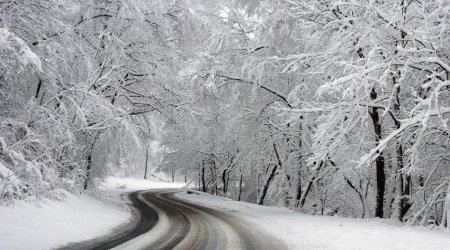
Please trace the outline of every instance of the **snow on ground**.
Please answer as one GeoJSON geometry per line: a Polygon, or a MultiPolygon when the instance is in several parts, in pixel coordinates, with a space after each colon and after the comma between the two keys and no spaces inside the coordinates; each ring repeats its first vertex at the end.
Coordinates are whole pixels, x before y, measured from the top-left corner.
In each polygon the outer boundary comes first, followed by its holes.
{"type": "Polygon", "coordinates": [[[443,250],[450,249],[450,232],[438,229],[432,231],[429,229],[417,227],[409,227],[390,221],[377,219],[363,220],[348,218],[305,215],[300,213],[294,212],[286,208],[268,207],[242,202],[233,201],[226,198],[213,196],[201,193],[188,194],[183,192],[175,195],[181,198],[205,205],[225,209],[263,229],[285,242],[292,249],[300,249],[304,250],[311,249],[349,250],[353,249],[372,250],[401,250],[405,249],[412,250],[443,250]]]}
{"type": "Polygon", "coordinates": [[[45,199],[40,202],[39,206],[24,202],[19,202],[13,207],[0,207],[0,250],[21,249],[50,249],[73,242],[88,240],[110,233],[113,229],[132,220],[131,209],[125,204],[127,200],[124,194],[137,190],[167,188],[178,188],[185,185],[181,183],[170,183],[142,180],[131,178],[119,178],[111,177],[104,183],[96,193],[92,194],[75,195],[66,193],[66,199],[58,201],[45,199]]]}
{"type": "Polygon", "coordinates": [[[108,233],[111,229],[120,224],[125,223],[131,218],[131,213],[106,204],[88,195],[83,195],[75,196],[71,194],[67,194],[67,198],[61,201],[47,200],[43,200],[38,208],[35,204],[21,202],[12,207],[0,207],[0,249],[47,249],[73,241],[79,241],[108,233]]]}
{"type": "Polygon", "coordinates": [[[155,189],[176,188],[180,188],[184,187],[187,183],[177,182],[172,183],[170,182],[164,182],[157,180],[153,178],[147,180],[141,179],[131,178],[109,177],[100,189],[103,190],[122,190],[133,191],[140,190],[155,189]]]}
{"type": "MultiPolygon", "coordinates": [[[[130,178],[118,178],[112,177],[107,180],[97,193],[89,195],[77,195],[67,194],[67,199],[60,201],[44,200],[40,203],[40,207],[24,202],[19,203],[14,207],[0,207],[0,249],[48,249],[64,245],[70,242],[87,240],[107,234],[117,226],[129,222],[132,217],[130,210],[125,203],[125,194],[137,190],[171,188],[182,188],[185,183],[170,183],[130,178]]],[[[182,192],[176,196],[205,205],[225,209],[263,229],[284,241],[293,249],[331,249],[335,250],[348,249],[416,249],[439,250],[450,249],[450,232],[438,229],[432,231],[428,229],[417,227],[410,227],[384,220],[360,220],[348,218],[314,216],[297,213],[285,208],[265,207],[243,202],[234,201],[221,197],[217,197],[204,194],[189,194],[182,192]]]]}

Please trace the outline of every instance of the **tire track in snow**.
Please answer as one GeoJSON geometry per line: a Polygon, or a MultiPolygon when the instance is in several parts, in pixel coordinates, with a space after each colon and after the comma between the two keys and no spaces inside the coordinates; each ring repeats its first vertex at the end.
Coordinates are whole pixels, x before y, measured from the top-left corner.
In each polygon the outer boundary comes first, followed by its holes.
{"type": "Polygon", "coordinates": [[[234,250],[243,249],[287,249],[284,245],[274,238],[269,236],[228,212],[207,207],[174,197],[173,194],[184,190],[154,190],[131,193],[129,197],[139,215],[139,219],[133,228],[128,227],[118,233],[90,241],[70,245],[60,249],[111,249],[124,250],[147,249],[230,249],[234,250]]]}

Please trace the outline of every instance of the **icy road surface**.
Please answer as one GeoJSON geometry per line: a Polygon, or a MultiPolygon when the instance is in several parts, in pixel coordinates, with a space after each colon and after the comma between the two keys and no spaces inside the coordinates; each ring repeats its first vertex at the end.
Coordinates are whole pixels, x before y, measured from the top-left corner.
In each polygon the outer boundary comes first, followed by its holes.
{"type": "Polygon", "coordinates": [[[283,243],[239,218],[234,216],[232,211],[207,207],[174,197],[173,194],[182,190],[151,190],[137,192],[130,194],[130,198],[141,216],[135,226],[121,232],[95,240],[71,245],[61,248],[64,249],[159,249],[231,249],[235,250],[242,249],[287,249],[283,243]]]}

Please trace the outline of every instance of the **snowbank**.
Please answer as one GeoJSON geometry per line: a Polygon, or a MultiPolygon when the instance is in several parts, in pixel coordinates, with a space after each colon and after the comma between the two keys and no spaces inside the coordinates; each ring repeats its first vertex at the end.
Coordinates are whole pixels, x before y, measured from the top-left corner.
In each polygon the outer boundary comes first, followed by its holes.
{"type": "Polygon", "coordinates": [[[293,249],[320,249],[345,250],[358,249],[379,250],[384,249],[395,250],[406,249],[411,250],[415,249],[440,250],[450,249],[450,232],[437,229],[432,231],[428,229],[416,227],[409,227],[389,221],[376,219],[370,220],[361,220],[349,218],[314,216],[300,214],[284,208],[259,206],[254,204],[234,201],[224,198],[199,193],[189,194],[183,192],[176,194],[177,197],[233,212],[233,215],[241,217],[272,234],[282,240],[293,249]]]}
{"type": "Polygon", "coordinates": [[[66,194],[67,198],[62,201],[46,200],[40,203],[40,207],[24,202],[22,202],[13,207],[0,207],[0,249],[47,249],[71,242],[89,239],[109,233],[111,229],[123,223],[125,223],[132,217],[129,212],[104,203],[88,195],[75,196],[71,194],[66,194]]]}

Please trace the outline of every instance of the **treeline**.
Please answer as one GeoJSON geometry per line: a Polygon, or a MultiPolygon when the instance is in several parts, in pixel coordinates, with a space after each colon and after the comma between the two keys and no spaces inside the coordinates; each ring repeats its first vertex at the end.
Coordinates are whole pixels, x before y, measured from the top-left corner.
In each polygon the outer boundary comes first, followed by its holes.
{"type": "Polygon", "coordinates": [[[198,184],[199,190],[259,204],[284,205],[292,209],[314,214],[360,217],[394,218],[412,224],[430,224],[446,226],[449,206],[450,156],[449,120],[450,116],[450,28],[450,7],[448,1],[408,1],[404,0],[382,1],[287,0],[275,1],[199,2],[189,7],[189,20],[196,20],[191,30],[190,47],[195,53],[188,54],[188,61],[179,74],[180,83],[187,88],[188,106],[175,123],[168,123],[164,135],[166,151],[161,169],[183,175],[198,184]]]}

